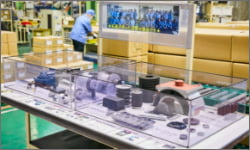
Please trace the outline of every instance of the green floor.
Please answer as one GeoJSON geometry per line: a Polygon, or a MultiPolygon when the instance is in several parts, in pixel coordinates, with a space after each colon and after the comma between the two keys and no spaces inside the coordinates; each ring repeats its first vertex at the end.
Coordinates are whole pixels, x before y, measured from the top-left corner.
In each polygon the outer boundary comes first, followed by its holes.
{"type": "MultiPolygon", "coordinates": [[[[5,109],[1,111],[1,140],[2,141],[0,149],[26,149],[27,147],[26,142],[26,138],[25,117],[25,113],[22,111],[18,109],[14,108],[8,108],[10,109],[5,109]]],[[[51,134],[60,131],[64,130],[65,129],[61,127],[51,123],[47,121],[34,116],[31,116],[31,136],[32,140],[51,134]]]]}

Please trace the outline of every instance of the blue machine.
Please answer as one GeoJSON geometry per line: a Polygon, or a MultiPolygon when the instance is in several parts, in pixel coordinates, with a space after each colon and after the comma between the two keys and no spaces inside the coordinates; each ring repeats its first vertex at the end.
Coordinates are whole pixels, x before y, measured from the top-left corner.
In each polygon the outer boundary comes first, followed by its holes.
{"type": "Polygon", "coordinates": [[[51,87],[56,88],[57,84],[55,76],[55,72],[51,71],[42,71],[44,72],[40,72],[39,77],[38,75],[35,79],[34,77],[35,85],[35,86],[44,87],[49,87],[53,86],[51,87]]]}

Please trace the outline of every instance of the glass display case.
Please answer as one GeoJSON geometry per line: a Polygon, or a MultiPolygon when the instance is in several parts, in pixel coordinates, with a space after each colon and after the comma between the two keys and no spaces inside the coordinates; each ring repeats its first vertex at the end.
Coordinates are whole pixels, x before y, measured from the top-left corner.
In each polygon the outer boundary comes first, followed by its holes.
{"type": "Polygon", "coordinates": [[[189,147],[207,138],[240,119],[244,116],[244,108],[240,111],[239,105],[248,101],[250,94],[246,92],[247,84],[246,79],[237,78],[187,70],[170,67],[140,62],[138,63],[132,63],[124,65],[120,64],[101,68],[93,70],[87,70],[79,72],[73,75],[74,80],[73,99],[75,106],[75,110],[95,117],[136,131],[141,133],[185,147],[189,147]]]}
{"type": "Polygon", "coordinates": [[[114,58],[115,57],[101,56],[97,56],[97,60],[96,63],[91,62],[82,60],[82,53],[78,52],[70,51],[53,51],[55,52],[43,53],[29,53],[22,56],[18,56],[4,57],[2,61],[1,75],[4,83],[4,87],[13,90],[18,91],[25,94],[33,96],[39,100],[37,101],[44,100],[59,104],[68,108],[72,108],[72,99],[73,101],[72,92],[72,86],[73,88],[72,79],[72,73],[75,72],[87,69],[90,69],[107,66],[107,65],[124,64],[132,62],[131,60],[114,58]]]}
{"type": "MultiPolygon", "coordinates": [[[[104,122],[119,125],[117,126],[128,128],[149,137],[173,143],[183,147],[189,147],[196,144],[235,122],[244,117],[245,109],[242,105],[247,103],[249,99],[249,93],[245,91],[248,88],[246,79],[237,78],[187,70],[165,66],[114,58],[110,57],[100,56],[97,61],[98,68],[85,70],[77,68],[72,69],[68,63],[66,64],[70,67],[56,68],[39,65],[29,62],[20,57],[8,57],[4,58],[2,67],[4,79],[4,87],[38,99],[38,106],[41,99],[54,104],[58,104],[68,109],[88,115],[94,118],[100,119],[104,122]]],[[[47,54],[38,54],[42,57],[47,54]]],[[[124,136],[120,134],[116,136],[124,136]]]]}

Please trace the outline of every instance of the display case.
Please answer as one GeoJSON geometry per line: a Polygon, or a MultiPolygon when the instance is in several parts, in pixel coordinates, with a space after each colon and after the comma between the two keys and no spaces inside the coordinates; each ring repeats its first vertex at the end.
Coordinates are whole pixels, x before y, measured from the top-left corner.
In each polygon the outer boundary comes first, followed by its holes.
{"type": "MultiPolygon", "coordinates": [[[[78,112],[100,120],[108,125],[112,124],[119,127],[128,129],[136,132],[148,139],[154,139],[163,141],[184,147],[189,147],[198,143],[244,117],[245,109],[242,105],[246,104],[249,100],[249,93],[246,91],[247,87],[247,83],[246,79],[223,76],[219,75],[193,71],[165,66],[119,59],[101,56],[97,60],[98,68],[85,70],[81,69],[71,69],[68,62],[69,67],[59,68],[52,68],[24,61],[19,57],[8,57],[4,58],[2,67],[4,78],[4,87],[34,98],[37,101],[34,105],[39,105],[44,101],[61,106],[69,110],[78,112]],[[8,75],[14,73],[13,77],[8,75]]],[[[115,135],[122,137],[128,133],[119,133],[115,135]]],[[[166,144],[166,148],[171,148],[171,145],[166,144]]],[[[134,140],[138,137],[133,137],[130,141],[134,140]]],[[[46,54],[39,54],[40,57],[46,54]]]]}
{"type": "Polygon", "coordinates": [[[37,105],[39,105],[40,101],[43,100],[62,105],[64,107],[71,109],[73,108],[72,104],[73,104],[72,90],[73,86],[72,81],[72,76],[73,72],[82,71],[80,70],[90,69],[107,66],[107,65],[124,64],[129,63],[134,61],[123,59],[118,59],[113,57],[103,56],[97,56],[97,60],[96,63],[91,62],[82,60],[82,53],[71,51],[54,51],[46,53],[29,53],[22,56],[18,56],[4,57],[2,60],[1,73],[5,88],[20,92],[27,96],[31,96],[37,98],[37,105]]]}
{"type": "MultiPolygon", "coordinates": [[[[139,62],[141,63],[120,64],[101,68],[93,70],[87,70],[78,72],[73,75],[74,83],[73,94],[74,108],[75,110],[117,125],[128,128],[146,136],[166,141],[166,143],[170,142],[183,147],[189,147],[198,143],[244,117],[245,110],[240,105],[247,102],[249,98],[249,94],[246,90],[246,79],[237,78],[187,70],[164,66],[139,62]]],[[[124,136],[126,133],[117,135],[118,136],[124,136]]]]}

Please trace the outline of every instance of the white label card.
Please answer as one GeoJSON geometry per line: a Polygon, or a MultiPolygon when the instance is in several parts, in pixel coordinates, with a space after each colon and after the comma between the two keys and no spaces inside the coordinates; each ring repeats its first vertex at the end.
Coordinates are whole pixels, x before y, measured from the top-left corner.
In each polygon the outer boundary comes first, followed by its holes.
{"type": "Polygon", "coordinates": [[[52,41],[51,40],[47,40],[46,43],[46,45],[52,45],[52,41]]]}

